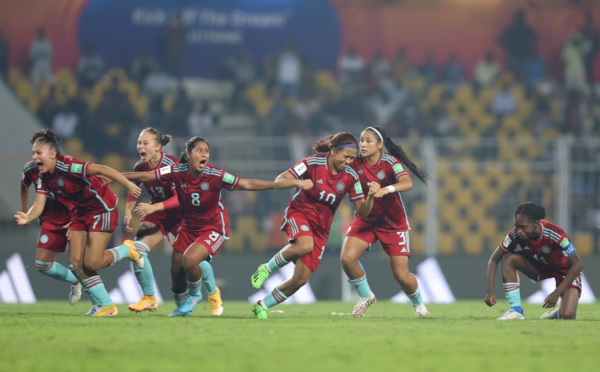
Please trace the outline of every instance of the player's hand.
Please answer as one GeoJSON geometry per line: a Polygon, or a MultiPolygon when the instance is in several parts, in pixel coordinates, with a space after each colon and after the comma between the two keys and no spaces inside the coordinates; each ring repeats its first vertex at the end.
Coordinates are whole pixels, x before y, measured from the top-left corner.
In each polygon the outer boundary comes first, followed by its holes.
{"type": "Polygon", "coordinates": [[[130,225],[130,224],[132,217],[131,213],[126,213],[124,219],[124,228],[126,232],[132,232],[133,230],[130,225]]]}
{"type": "Polygon", "coordinates": [[[20,211],[15,214],[16,223],[21,226],[28,225],[30,222],[27,217],[27,214],[23,212],[20,211]]]}
{"type": "Polygon", "coordinates": [[[491,307],[496,305],[496,298],[494,294],[486,294],[484,301],[487,305],[491,307]]]}
{"type": "Polygon", "coordinates": [[[383,191],[381,188],[380,184],[376,182],[372,182],[369,187],[368,193],[368,197],[375,197],[379,198],[383,196],[383,191]]]}
{"type": "Polygon", "coordinates": [[[143,217],[144,216],[154,213],[157,209],[154,204],[144,203],[140,203],[135,207],[134,211],[139,215],[143,217]]]}
{"type": "Polygon", "coordinates": [[[127,185],[128,190],[131,195],[137,198],[141,195],[141,188],[133,182],[129,181],[127,185]]]}
{"type": "Polygon", "coordinates": [[[95,176],[100,179],[103,183],[103,185],[107,185],[113,181],[112,179],[103,175],[98,174],[98,175],[95,176]]]}
{"type": "Polygon", "coordinates": [[[308,190],[312,188],[313,187],[313,183],[312,180],[308,179],[304,180],[300,180],[298,186],[300,189],[304,190],[308,190]]]}
{"type": "MultiPolygon", "coordinates": [[[[71,229],[67,229],[66,236],[67,240],[70,240],[71,235],[72,231],[71,229]]],[[[67,226],[71,224],[70,223],[66,226],[67,227],[69,227],[67,226]]]]}
{"type": "Polygon", "coordinates": [[[555,307],[560,297],[560,293],[555,290],[546,297],[544,301],[543,308],[551,308],[555,307]]]}

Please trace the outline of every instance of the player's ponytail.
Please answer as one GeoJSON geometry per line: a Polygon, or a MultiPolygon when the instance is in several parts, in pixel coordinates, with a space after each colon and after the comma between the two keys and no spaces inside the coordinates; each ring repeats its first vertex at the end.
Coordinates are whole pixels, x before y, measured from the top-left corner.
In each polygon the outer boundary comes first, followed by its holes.
{"type": "Polygon", "coordinates": [[[145,133],[143,132],[149,133],[154,136],[157,143],[161,144],[162,147],[166,146],[171,141],[172,137],[170,134],[162,135],[158,129],[151,127],[147,127],[141,131],[141,133],[145,133]]]}

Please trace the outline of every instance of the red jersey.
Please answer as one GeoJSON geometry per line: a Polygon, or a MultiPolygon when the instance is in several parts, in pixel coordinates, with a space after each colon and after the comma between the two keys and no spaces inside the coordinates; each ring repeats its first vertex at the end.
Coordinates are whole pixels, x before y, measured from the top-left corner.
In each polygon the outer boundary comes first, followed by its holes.
{"type": "Polygon", "coordinates": [[[535,241],[519,238],[516,229],[512,229],[508,234],[503,242],[498,247],[506,252],[522,254],[532,258],[542,264],[559,269],[570,268],[571,264],[567,260],[576,250],[566,233],[558,226],[546,220],[540,220],[539,225],[540,237],[535,241]]]}
{"type": "MultiPolygon", "coordinates": [[[[151,197],[152,204],[160,203],[168,199],[174,195],[174,191],[172,182],[153,181],[138,183],[138,186],[144,185],[143,186],[151,197]]],[[[147,163],[140,160],[134,165],[134,172],[142,172],[153,171],[165,167],[178,164],[178,160],[173,156],[168,154],[162,153],[161,158],[156,167],[150,167],[147,163]]],[[[137,198],[129,194],[128,201],[138,200],[137,198]]]]}
{"type": "Polygon", "coordinates": [[[170,182],[174,184],[180,207],[182,218],[181,229],[188,230],[206,229],[211,228],[228,239],[228,215],[221,197],[221,188],[231,191],[238,185],[239,178],[211,164],[207,164],[202,174],[195,178],[190,173],[188,163],[173,165],[154,170],[158,181],[163,182],[170,182]]]}
{"type": "MultiPolygon", "coordinates": [[[[374,165],[370,165],[365,158],[359,157],[355,158],[351,166],[355,169],[360,179],[363,190],[368,190],[372,182],[376,182],[380,184],[382,188],[397,183],[397,179],[401,176],[409,174],[402,163],[396,157],[383,152],[378,162],[374,165]]],[[[404,204],[402,200],[401,193],[395,192],[384,196],[381,198],[375,198],[373,207],[370,213],[367,217],[362,217],[356,214],[355,218],[361,219],[373,225],[398,231],[408,231],[410,228],[404,204]]]]}
{"type": "Polygon", "coordinates": [[[81,215],[95,215],[114,210],[117,206],[118,198],[103,181],[96,177],[87,175],[87,168],[90,163],[81,161],[68,155],[62,154],[58,156],[56,167],[53,173],[41,173],[37,186],[37,192],[42,194],[49,195],[52,193],[62,204],[66,205],[73,204],[75,210],[81,215]]]}
{"type": "Polygon", "coordinates": [[[347,192],[352,203],[365,198],[356,172],[350,167],[346,167],[341,173],[333,174],[328,164],[329,154],[315,154],[303,159],[287,171],[297,179],[311,179],[314,185],[309,191],[296,188],[293,196],[284,212],[282,231],[285,227],[288,212],[294,210],[304,214],[314,227],[329,233],[335,212],[347,192]]]}
{"type": "MultiPolygon", "coordinates": [[[[42,229],[49,230],[62,230],[69,223],[70,219],[69,207],[62,204],[56,199],[53,193],[49,193],[42,213],[38,219],[42,229]]],[[[39,169],[33,161],[31,161],[24,165],[21,181],[23,186],[27,188],[32,184],[36,184],[40,177],[39,169]]]]}

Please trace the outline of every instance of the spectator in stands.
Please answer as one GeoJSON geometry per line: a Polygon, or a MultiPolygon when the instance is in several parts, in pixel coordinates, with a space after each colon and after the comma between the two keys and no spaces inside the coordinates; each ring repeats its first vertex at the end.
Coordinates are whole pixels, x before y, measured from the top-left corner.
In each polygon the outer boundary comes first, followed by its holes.
{"type": "Polygon", "coordinates": [[[577,92],[582,94],[586,94],[588,90],[588,85],[586,80],[585,59],[585,41],[581,33],[577,32],[568,37],[563,46],[561,53],[561,57],[564,64],[564,81],[567,92],[577,92]]]}
{"type": "Polygon", "coordinates": [[[193,110],[194,105],[191,99],[190,99],[184,86],[181,83],[177,88],[172,104],[171,109],[166,118],[166,126],[172,134],[186,136],[188,135],[187,124],[188,117],[189,117],[193,110]]]}
{"type": "Polygon", "coordinates": [[[384,91],[380,90],[378,93],[367,102],[368,111],[372,117],[367,121],[374,123],[378,126],[385,128],[387,127],[391,119],[399,108],[399,104],[391,99],[384,91]]]}
{"type": "Polygon", "coordinates": [[[279,90],[284,98],[294,97],[294,98],[298,96],[299,87],[302,75],[302,62],[301,57],[295,47],[291,42],[288,42],[284,48],[283,52],[277,56],[277,79],[279,90]]]}
{"type": "Polygon", "coordinates": [[[231,106],[235,109],[239,108],[243,101],[243,94],[248,86],[257,79],[258,75],[257,67],[253,58],[247,51],[240,51],[236,56],[226,61],[226,64],[234,86],[231,101],[231,106]]]}
{"type": "Polygon", "coordinates": [[[155,59],[149,54],[148,48],[141,48],[140,54],[136,57],[131,66],[130,73],[133,80],[140,86],[142,86],[148,75],[157,68],[157,63],[155,59]]]}
{"type": "Polygon", "coordinates": [[[52,128],[58,136],[64,140],[72,138],[76,135],[79,123],[79,117],[74,111],[68,103],[63,105],[59,112],[55,116],[52,124],[52,128]]]}
{"type": "Polygon", "coordinates": [[[157,96],[161,98],[168,94],[173,93],[174,83],[172,77],[168,73],[164,71],[160,65],[157,65],[155,69],[149,74],[144,82],[143,87],[143,92],[150,96],[157,96]]]}
{"type": "Polygon", "coordinates": [[[168,73],[176,78],[180,79],[183,74],[183,65],[186,39],[187,37],[187,30],[182,21],[181,13],[177,11],[170,19],[164,31],[165,47],[166,69],[168,73]]]}
{"type": "Polygon", "coordinates": [[[57,97],[58,94],[55,86],[51,85],[48,92],[47,96],[43,99],[38,108],[37,112],[37,116],[43,124],[47,127],[51,127],[54,118],[60,109],[61,105],[57,97]]]}
{"type": "Polygon", "coordinates": [[[444,87],[446,92],[452,94],[459,85],[463,83],[464,75],[464,68],[459,62],[457,53],[453,51],[450,54],[444,66],[444,87]]]}
{"type": "Polygon", "coordinates": [[[362,57],[357,54],[355,46],[349,46],[345,54],[341,55],[338,61],[337,67],[338,69],[338,80],[344,93],[347,87],[359,83],[362,78],[362,74],[366,64],[362,57]]]}
{"type": "Polygon", "coordinates": [[[428,51],[425,56],[425,60],[419,69],[421,74],[424,79],[425,83],[429,86],[437,82],[438,74],[437,68],[434,57],[433,53],[430,51],[428,51]]]}
{"type": "Polygon", "coordinates": [[[500,66],[496,60],[493,51],[489,51],[485,53],[485,57],[477,62],[475,66],[472,78],[476,88],[484,88],[490,86],[495,80],[498,76],[501,70],[500,66]]]}
{"type": "Polygon", "coordinates": [[[0,79],[8,83],[8,71],[10,56],[10,46],[4,36],[0,29],[0,79]]]}
{"type": "Polygon", "coordinates": [[[219,121],[219,116],[212,113],[208,102],[197,102],[193,110],[187,119],[187,123],[188,135],[194,137],[211,137],[219,121]]]}
{"type": "Polygon", "coordinates": [[[392,75],[396,79],[400,78],[404,78],[406,75],[411,73],[411,70],[415,70],[410,64],[407,57],[407,51],[405,46],[402,45],[398,47],[396,54],[390,63],[390,67],[392,75]]]}
{"type": "Polygon", "coordinates": [[[515,113],[517,109],[517,105],[516,98],[512,92],[511,92],[509,83],[504,83],[499,91],[494,94],[490,107],[492,114],[501,117],[515,113]]]}
{"type": "Polygon", "coordinates": [[[544,74],[546,64],[537,51],[531,51],[531,59],[527,62],[524,73],[525,74],[522,80],[529,93],[534,87],[537,83],[542,77],[544,74]]]}
{"type": "Polygon", "coordinates": [[[376,50],[373,54],[372,59],[368,67],[369,74],[378,80],[383,76],[389,76],[391,72],[391,63],[385,58],[382,50],[376,50]]]}
{"type": "Polygon", "coordinates": [[[587,81],[589,84],[593,84],[594,80],[594,70],[596,58],[600,47],[600,33],[594,24],[594,19],[593,14],[590,12],[585,15],[585,22],[580,31],[581,35],[583,36],[585,48],[584,61],[586,73],[587,81]]]}
{"type": "Polygon", "coordinates": [[[39,93],[40,84],[43,81],[50,84],[54,83],[54,77],[51,66],[51,61],[53,53],[53,46],[51,41],[46,36],[45,28],[41,27],[37,30],[37,38],[31,43],[29,53],[31,64],[31,76],[36,92],[39,93]]]}
{"type": "Polygon", "coordinates": [[[511,72],[517,78],[523,77],[525,69],[533,54],[537,49],[538,36],[534,29],[527,23],[525,10],[518,10],[515,14],[513,19],[502,32],[499,36],[498,41],[504,50],[507,61],[507,70],[511,72]]]}
{"type": "Polygon", "coordinates": [[[93,46],[90,45],[85,48],[84,55],[80,59],[77,66],[77,75],[79,83],[84,89],[92,89],[99,80],[103,77],[105,64],[101,57],[96,54],[93,46]]]}

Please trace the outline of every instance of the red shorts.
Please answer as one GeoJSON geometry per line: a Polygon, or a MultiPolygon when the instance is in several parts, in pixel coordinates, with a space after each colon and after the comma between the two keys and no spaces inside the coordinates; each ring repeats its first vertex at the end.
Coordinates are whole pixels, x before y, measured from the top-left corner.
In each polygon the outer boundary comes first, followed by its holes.
{"type": "Polygon", "coordinates": [[[65,252],[68,241],[66,234],[68,229],[54,230],[49,230],[42,228],[38,238],[37,249],[44,249],[58,253],[65,252]]]}
{"type": "Polygon", "coordinates": [[[151,223],[159,228],[163,236],[166,236],[168,239],[168,234],[170,233],[176,236],[181,222],[181,217],[175,216],[175,218],[172,214],[166,213],[163,209],[163,211],[156,212],[142,217],[140,221],[151,223]]]}
{"type": "Polygon", "coordinates": [[[211,256],[215,255],[220,249],[226,239],[219,233],[211,229],[196,231],[191,231],[180,229],[179,230],[175,240],[172,245],[174,249],[182,253],[184,253],[192,243],[197,243],[201,244],[207,248],[211,256]]]}
{"type": "Polygon", "coordinates": [[[364,241],[370,245],[374,244],[378,240],[379,240],[386,254],[392,256],[410,256],[409,231],[399,231],[381,228],[375,226],[360,219],[355,218],[348,229],[347,236],[354,237],[364,241]]]}
{"type": "Polygon", "coordinates": [[[329,233],[325,233],[321,230],[315,229],[310,223],[304,214],[297,212],[289,212],[282,228],[287,234],[288,238],[288,242],[292,243],[301,236],[309,236],[313,238],[314,243],[312,252],[299,258],[312,272],[315,272],[321,261],[327,242],[329,233]]]}
{"type": "MultiPolygon", "coordinates": [[[[529,277],[534,283],[538,283],[542,280],[554,278],[556,283],[557,288],[562,282],[566,276],[570,268],[554,268],[540,263],[534,259],[526,255],[522,255],[526,260],[532,264],[539,274],[535,277],[529,277]]],[[[582,283],[581,272],[568,287],[578,289],[581,296],[582,287],[582,283]]]]}
{"type": "Polygon", "coordinates": [[[79,213],[75,212],[72,217],[72,222],[68,229],[75,231],[100,232],[113,232],[118,226],[119,217],[117,207],[110,212],[106,212],[94,215],[90,214],[84,215],[80,215],[79,213]]]}

